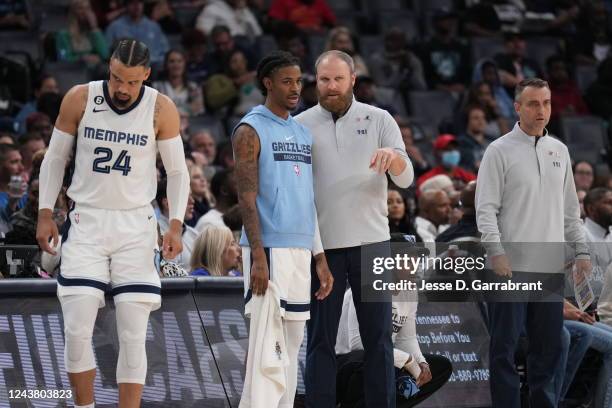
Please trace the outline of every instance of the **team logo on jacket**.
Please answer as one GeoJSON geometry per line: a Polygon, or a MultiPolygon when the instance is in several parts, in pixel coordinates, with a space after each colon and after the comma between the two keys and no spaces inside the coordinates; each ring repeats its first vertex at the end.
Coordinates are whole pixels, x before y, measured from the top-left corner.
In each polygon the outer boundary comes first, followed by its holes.
{"type": "Polygon", "coordinates": [[[301,170],[298,164],[294,164],[293,168],[295,173],[296,173],[297,176],[300,176],[301,172],[301,170]]]}

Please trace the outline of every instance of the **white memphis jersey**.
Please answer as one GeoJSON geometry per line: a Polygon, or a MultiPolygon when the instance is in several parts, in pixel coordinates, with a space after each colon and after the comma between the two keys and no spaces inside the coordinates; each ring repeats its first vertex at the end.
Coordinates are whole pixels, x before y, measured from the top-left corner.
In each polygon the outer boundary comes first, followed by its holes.
{"type": "Polygon", "coordinates": [[[84,115],[79,124],[76,142],[75,167],[71,184],[68,190],[68,196],[78,204],[105,209],[131,209],[147,205],[155,198],[157,185],[156,156],[157,152],[156,137],[154,129],[154,110],[158,91],[144,85],[135,103],[126,109],[118,109],[111,101],[106,81],[89,82],[89,93],[84,115]]]}

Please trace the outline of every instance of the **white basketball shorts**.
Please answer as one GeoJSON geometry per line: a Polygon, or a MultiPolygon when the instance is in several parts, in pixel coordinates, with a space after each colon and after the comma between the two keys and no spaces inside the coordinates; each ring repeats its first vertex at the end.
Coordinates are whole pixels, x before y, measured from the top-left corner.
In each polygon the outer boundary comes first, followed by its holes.
{"type": "MultiPolygon", "coordinates": [[[[311,273],[310,268],[312,255],[310,250],[302,248],[264,248],[268,264],[270,279],[278,286],[280,297],[281,315],[288,320],[308,320],[310,316],[310,307],[311,273]]],[[[251,304],[252,292],[250,288],[250,273],[252,264],[250,247],[242,247],[244,279],[245,299],[245,315],[249,316],[251,312],[251,304]]]]}
{"type": "Polygon", "coordinates": [[[160,279],[155,267],[155,257],[157,249],[157,222],[153,208],[149,205],[129,210],[111,210],[95,208],[76,204],[69,213],[68,220],[69,226],[62,239],[60,274],[58,278],[58,297],[76,294],[92,294],[100,300],[100,307],[104,306],[105,289],[111,283],[111,292],[115,302],[131,301],[152,303],[154,311],[161,306],[161,288],[160,279]]]}

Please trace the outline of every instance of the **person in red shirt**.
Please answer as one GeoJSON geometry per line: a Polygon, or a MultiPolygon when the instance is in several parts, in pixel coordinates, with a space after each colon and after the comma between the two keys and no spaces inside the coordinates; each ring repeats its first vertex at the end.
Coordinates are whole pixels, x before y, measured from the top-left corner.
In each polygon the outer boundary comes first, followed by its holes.
{"type": "Polygon", "coordinates": [[[455,136],[451,134],[441,134],[433,141],[434,152],[438,165],[418,178],[417,181],[417,189],[424,182],[430,178],[440,174],[445,174],[449,176],[456,185],[457,190],[461,190],[464,184],[477,179],[475,174],[459,166],[461,158],[457,140],[455,136]]]}
{"type": "Polygon", "coordinates": [[[548,58],[546,62],[548,80],[551,92],[551,102],[552,108],[551,115],[551,119],[556,119],[564,115],[587,115],[589,111],[576,84],[570,77],[566,61],[560,56],[556,55],[548,58]]]}
{"type": "Polygon", "coordinates": [[[319,32],[325,29],[336,25],[336,17],[331,9],[325,0],[274,0],[271,5],[268,14],[271,19],[288,21],[291,22],[303,30],[311,32],[319,32]]]}

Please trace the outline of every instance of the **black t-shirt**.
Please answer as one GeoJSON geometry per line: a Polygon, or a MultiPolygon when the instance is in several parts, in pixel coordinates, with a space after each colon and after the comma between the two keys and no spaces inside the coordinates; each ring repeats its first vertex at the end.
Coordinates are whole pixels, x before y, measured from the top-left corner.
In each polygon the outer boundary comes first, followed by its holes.
{"type": "Polygon", "coordinates": [[[422,59],[425,69],[428,84],[432,88],[439,84],[445,85],[458,83],[467,84],[469,80],[470,71],[469,50],[467,46],[455,39],[449,43],[444,43],[434,37],[429,43],[425,44],[421,51],[422,59]]]}

